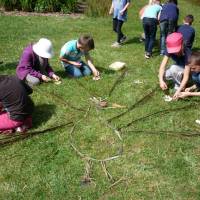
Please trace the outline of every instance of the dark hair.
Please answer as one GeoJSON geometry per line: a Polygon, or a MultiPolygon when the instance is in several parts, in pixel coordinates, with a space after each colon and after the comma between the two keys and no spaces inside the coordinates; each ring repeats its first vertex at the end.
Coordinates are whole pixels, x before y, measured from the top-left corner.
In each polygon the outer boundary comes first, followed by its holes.
{"type": "Polygon", "coordinates": [[[169,3],[173,3],[177,5],[178,4],[178,0],[168,0],[169,3]]]}
{"type": "Polygon", "coordinates": [[[200,67],[200,52],[193,52],[190,57],[189,60],[188,64],[189,62],[189,65],[199,65],[200,67]]]}
{"type": "Polygon", "coordinates": [[[94,42],[93,38],[89,35],[81,35],[79,39],[78,38],[78,43],[84,48],[88,48],[86,49],[91,50],[95,48],[94,42]]]}
{"type": "Polygon", "coordinates": [[[191,25],[192,24],[194,20],[194,16],[190,14],[188,15],[184,18],[184,20],[185,22],[190,24],[191,25]]]}

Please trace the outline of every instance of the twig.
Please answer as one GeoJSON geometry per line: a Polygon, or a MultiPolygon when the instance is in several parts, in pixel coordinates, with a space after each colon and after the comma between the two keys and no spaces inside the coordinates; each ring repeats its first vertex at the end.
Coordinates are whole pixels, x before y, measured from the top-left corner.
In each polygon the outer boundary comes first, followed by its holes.
{"type": "Polygon", "coordinates": [[[163,115],[170,113],[168,112],[173,112],[179,110],[183,110],[187,108],[191,108],[193,106],[197,106],[197,104],[191,104],[181,107],[170,109],[166,109],[158,111],[155,112],[142,117],[136,119],[127,124],[122,126],[119,128],[118,127],[119,132],[120,130],[126,128],[139,121],[141,121],[153,116],[160,114],[163,115]]]}
{"type": "Polygon", "coordinates": [[[93,182],[95,185],[96,186],[95,182],[93,180],[95,179],[91,178],[91,168],[92,164],[91,160],[88,160],[88,158],[85,162],[85,171],[82,182],[85,184],[88,184],[93,182]]]}
{"type": "Polygon", "coordinates": [[[110,90],[108,94],[109,98],[115,89],[116,87],[116,86],[120,84],[124,78],[126,74],[127,70],[125,67],[125,71],[124,69],[121,74],[116,80],[110,90]]]}
{"type": "Polygon", "coordinates": [[[130,133],[129,132],[133,133],[134,132],[139,133],[154,134],[164,134],[164,133],[168,135],[177,136],[193,137],[200,136],[200,132],[195,130],[188,130],[178,131],[158,130],[131,130],[127,131],[123,131],[126,133],[130,133]]]}
{"type": "Polygon", "coordinates": [[[93,161],[98,162],[103,162],[101,161],[105,162],[119,158],[121,155],[118,155],[103,159],[99,159],[89,156],[85,154],[84,154],[78,150],[78,148],[74,145],[72,141],[73,141],[73,136],[72,136],[75,130],[75,128],[77,124],[74,124],[74,125],[71,130],[69,134],[70,134],[70,144],[74,151],[82,158],[93,161]]]}
{"type": "Polygon", "coordinates": [[[144,101],[150,98],[150,96],[151,98],[153,94],[158,88],[158,86],[157,86],[153,89],[151,90],[153,91],[151,91],[144,96],[139,100],[138,101],[128,108],[129,109],[125,111],[120,114],[113,117],[107,120],[109,123],[113,120],[117,119],[123,116],[134,109],[135,107],[144,101]]]}
{"type": "Polygon", "coordinates": [[[43,133],[49,132],[57,129],[60,128],[64,127],[68,125],[72,124],[72,122],[68,122],[68,123],[52,127],[42,130],[39,131],[27,132],[23,134],[19,135],[15,135],[7,137],[6,137],[3,139],[1,139],[0,146],[1,147],[3,147],[7,145],[12,144],[21,140],[28,139],[32,137],[40,134],[43,133]]]}
{"type": "Polygon", "coordinates": [[[105,161],[102,161],[101,164],[103,170],[107,178],[111,181],[113,181],[113,177],[112,176],[108,171],[106,167],[106,165],[105,161]]]}
{"type": "Polygon", "coordinates": [[[76,79],[76,83],[81,87],[87,92],[89,96],[94,96],[98,97],[100,95],[96,94],[98,93],[92,92],[86,87],[85,88],[85,84],[84,86],[78,79],[76,79]]]}
{"type": "Polygon", "coordinates": [[[111,185],[110,184],[109,189],[113,188],[114,187],[121,182],[126,180],[126,178],[122,177],[120,179],[115,182],[111,185]]]}
{"type": "MultiPolygon", "coordinates": [[[[83,111],[81,112],[85,111],[84,109],[80,108],[78,108],[74,106],[70,103],[68,102],[60,96],[58,96],[58,95],[54,93],[55,94],[51,93],[48,93],[50,92],[45,91],[45,97],[46,96],[50,97],[57,100],[55,101],[58,102],[63,105],[66,106],[71,109],[71,108],[78,111],[83,111]]],[[[38,88],[40,87],[35,87],[34,90],[40,93],[44,93],[41,89],[38,88]]]]}
{"type": "Polygon", "coordinates": [[[121,133],[118,129],[114,127],[109,123],[103,119],[101,117],[97,108],[96,107],[96,111],[100,121],[105,124],[108,128],[112,130],[114,134],[115,133],[116,134],[120,141],[124,141],[123,140],[120,133],[121,133]]]}

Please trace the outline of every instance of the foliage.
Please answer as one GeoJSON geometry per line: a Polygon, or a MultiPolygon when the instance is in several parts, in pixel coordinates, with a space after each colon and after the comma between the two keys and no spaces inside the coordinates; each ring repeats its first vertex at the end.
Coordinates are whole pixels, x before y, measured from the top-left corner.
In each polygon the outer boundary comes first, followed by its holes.
{"type": "Polygon", "coordinates": [[[109,11],[109,9],[111,5],[111,1],[105,0],[86,0],[87,4],[88,8],[87,6],[86,14],[89,16],[97,17],[102,16],[107,16],[109,11]]]}
{"type": "Polygon", "coordinates": [[[15,9],[19,10],[28,11],[47,12],[54,12],[58,11],[67,12],[72,12],[75,10],[77,2],[77,0],[0,0],[0,6],[4,7],[6,11],[7,10],[15,10],[15,9]]]}

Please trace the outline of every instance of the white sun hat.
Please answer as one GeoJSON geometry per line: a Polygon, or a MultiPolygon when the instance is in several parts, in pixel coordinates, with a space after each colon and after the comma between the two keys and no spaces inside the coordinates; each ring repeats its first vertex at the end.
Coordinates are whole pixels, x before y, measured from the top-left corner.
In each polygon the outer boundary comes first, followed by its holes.
{"type": "Polygon", "coordinates": [[[53,52],[53,47],[51,41],[45,38],[41,38],[37,43],[33,45],[33,49],[34,53],[35,53],[39,56],[45,58],[52,58],[54,53],[53,52]]]}

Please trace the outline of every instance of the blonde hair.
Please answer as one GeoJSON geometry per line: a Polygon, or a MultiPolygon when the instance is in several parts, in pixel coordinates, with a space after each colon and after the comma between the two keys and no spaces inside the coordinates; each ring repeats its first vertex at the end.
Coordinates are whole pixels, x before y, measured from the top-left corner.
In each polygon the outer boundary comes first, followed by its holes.
{"type": "Polygon", "coordinates": [[[147,4],[152,5],[153,4],[153,0],[149,0],[149,3],[147,4]]]}

